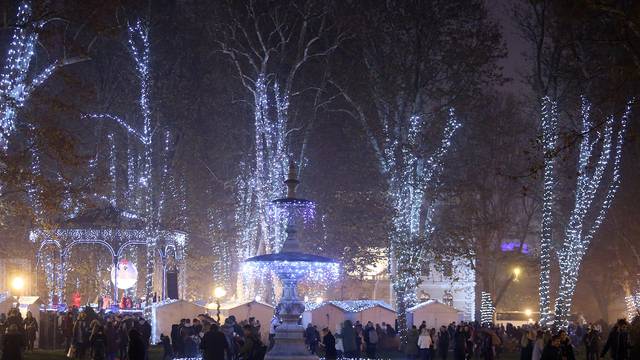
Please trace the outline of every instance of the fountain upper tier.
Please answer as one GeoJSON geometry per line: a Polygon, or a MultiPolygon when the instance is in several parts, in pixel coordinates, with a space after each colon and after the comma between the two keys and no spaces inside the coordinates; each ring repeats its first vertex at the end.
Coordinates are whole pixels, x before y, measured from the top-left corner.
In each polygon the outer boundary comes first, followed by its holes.
{"type": "Polygon", "coordinates": [[[302,251],[300,244],[296,236],[296,231],[294,218],[297,212],[291,210],[298,209],[304,211],[314,209],[314,202],[296,197],[296,189],[299,184],[295,166],[292,162],[289,168],[288,178],[285,182],[287,188],[287,197],[272,201],[273,205],[286,210],[289,210],[286,230],[287,236],[280,251],[276,253],[254,256],[244,261],[247,263],[258,263],[269,264],[269,267],[276,272],[283,271],[288,267],[296,268],[300,272],[311,272],[321,270],[317,268],[322,264],[330,264],[328,270],[334,272],[333,267],[337,268],[337,261],[331,258],[317,255],[309,254],[302,251]],[[305,266],[305,264],[311,265],[312,263],[316,266],[305,266]],[[306,267],[310,271],[304,271],[306,267]]]}

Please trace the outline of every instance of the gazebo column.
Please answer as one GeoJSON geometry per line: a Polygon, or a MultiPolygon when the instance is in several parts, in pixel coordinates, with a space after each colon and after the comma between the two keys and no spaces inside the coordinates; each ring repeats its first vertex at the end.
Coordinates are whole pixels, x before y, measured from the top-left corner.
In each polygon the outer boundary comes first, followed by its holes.
{"type": "Polygon", "coordinates": [[[67,256],[63,250],[61,250],[60,253],[58,268],[59,269],[57,277],[57,281],[53,282],[58,284],[57,288],[58,304],[67,303],[64,300],[64,295],[66,278],[67,266],[66,267],[67,256]]]}
{"type": "Polygon", "coordinates": [[[113,260],[114,267],[114,271],[113,292],[113,303],[115,304],[119,304],[118,293],[118,270],[119,259],[118,255],[114,255],[112,260],[113,260]]]}
{"type": "Polygon", "coordinates": [[[161,256],[162,270],[162,283],[161,300],[165,300],[167,295],[166,292],[167,277],[166,279],[167,268],[168,258],[166,254],[162,254],[161,256]]]}

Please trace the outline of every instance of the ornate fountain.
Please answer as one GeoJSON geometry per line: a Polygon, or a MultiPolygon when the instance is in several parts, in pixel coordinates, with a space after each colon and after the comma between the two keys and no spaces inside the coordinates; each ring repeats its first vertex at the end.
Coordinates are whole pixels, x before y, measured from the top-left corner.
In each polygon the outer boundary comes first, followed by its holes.
{"type": "Polygon", "coordinates": [[[285,182],[288,189],[287,198],[274,200],[273,204],[287,212],[286,238],[280,251],[281,252],[256,256],[248,259],[244,262],[249,266],[266,268],[275,274],[281,281],[283,290],[282,296],[277,308],[282,324],[276,328],[275,345],[266,355],[265,359],[319,359],[314,355],[310,354],[305,345],[303,336],[304,330],[298,323],[301,315],[305,310],[303,301],[299,297],[297,291],[298,282],[303,279],[321,274],[338,277],[339,265],[335,259],[302,252],[296,233],[295,219],[298,213],[295,209],[309,209],[313,207],[313,202],[304,199],[296,198],[296,189],[299,184],[297,179],[295,165],[290,163],[288,178],[285,182]]]}

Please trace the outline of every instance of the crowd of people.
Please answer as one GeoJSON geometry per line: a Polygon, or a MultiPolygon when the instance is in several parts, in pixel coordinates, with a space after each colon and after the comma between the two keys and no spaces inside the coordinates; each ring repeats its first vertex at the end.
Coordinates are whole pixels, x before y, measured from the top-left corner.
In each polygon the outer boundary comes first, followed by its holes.
{"type": "Polygon", "coordinates": [[[320,332],[317,326],[308,323],[304,333],[305,343],[313,355],[319,351],[328,359],[337,358],[361,358],[365,356],[368,358],[376,358],[379,347],[383,344],[392,347],[396,344],[396,349],[399,342],[396,329],[392,325],[384,323],[375,325],[370,321],[363,325],[358,321],[354,322],[347,320],[340,324],[333,334],[329,328],[323,328],[320,332]]]}
{"type": "Polygon", "coordinates": [[[17,308],[11,308],[7,314],[0,314],[0,349],[2,352],[2,360],[8,360],[19,359],[24,349],[33,351],[38,329],[38,323],[30,311],[26,313],[24,320],[21,313],[17,308]]]}
{"type": "MultiPolygon", "coordinates": [[[[504,353],[519,352],[520,360],[574,360],[578,351],[585,354],[587,360],[599,359],[607,354],[614,360],[640,359],[640,318],[636,318],[631,325],[621,318],[610,330],[605,324],[570,325],[567,330],[553,332],[532,324],[517,327],[510,325],[481,325],[476,322],[453,323],[438,328],[428,327],[426,323],[411,327],[406,334],[406,340],[402,346],[395,325],[345,320],[333,331],[326,327],[320,330],[314,324],[308,324],[304,331],[304,340],[310,353],[329,359],[348,358],[379,358],[381,349],[384,357],[396,355],[399,347],[408,359],[437,360],[500,359],[504,353]]],[[[254,318],[238,321],[231,315],[221,324],[205,313],[191,319],[182,319],[171,327],[171,334],[160,334],[164,360],[179,358],[201,358],[205,360],[262,360],[269,348],[274,345],[275,332],[280,323],[276,315],[270,324],[268,340],[261,337],[261,323],[254,318]]],[[[96,312],[89,306],[81,310],[74,307],[60,316],[59,324],[67,357],[75,359],[96,360],[148,360],[148,351],[151,344],[151,325],[143,317],[129,314],[96,312]]],[[[6,314],[0,314],[0,344],[2,352],[1,360],[21,360],[25,350],[33,350],[39,324],[29,311],[24,319],[16,307],[6,314]]]]}
{"type": "MultiPolygon", "coordinates": [[[[151,336],[151,326],[144,318],[135,316],[101,312],[97,314],[90,306],[81,310],[74,307],[67,312],[60,315],[59,329],[64,341],[64,346],[67,357],[72,359],[111,360],[117,359],[146,360],[151,336]]],[[[38,329],[38,323],[29,311],[23,319],[18,308],[12,308],[7,315],[0,314],[0,332],[2,348],[2,355],[1,360],[21,360],[25,351],[33,351],[38,329]]]]}
{"type": "Polygon", "coordinates": [[[267,346],[261,337],[261,324],[254,317],[238,322],[234,316],[230,316],[221,324],[206,314],[202,314],[193,319],[181,319],[179,323],[173,324],[169,335],[161,334],[161,341],[164,351],[164,359],[183,358],[194,358],[202,356],[203,360],[233,360],[237,359],[248,360],[262,360],[267,350],[267,346]]]}
{"type": "Polygon", "coordinates": [[[504,353],[519,352],[521,360],[574,360],[580,347],[588,360],[595,360],[609,354],[611,359],[617,360],[640,359],[640,342],[632,340],[633,328],[637,337],[640,333],[640,319],[635,319],[632,326],[625,320],[620,318],[604,338],[602,324],[571,325],[565,330],[554,331],[542,329],[537,323],[516,327],[510,324],[497,326],[474,323],[453,323],[438,329],[428,328],[424,322],[418,327],[414,326],[407,332],[407,340],[404,351],[407,358],[424,360],[447,359],[452,355],[454,360],[482,359],[487,360],[500,359],[504,353]]]}

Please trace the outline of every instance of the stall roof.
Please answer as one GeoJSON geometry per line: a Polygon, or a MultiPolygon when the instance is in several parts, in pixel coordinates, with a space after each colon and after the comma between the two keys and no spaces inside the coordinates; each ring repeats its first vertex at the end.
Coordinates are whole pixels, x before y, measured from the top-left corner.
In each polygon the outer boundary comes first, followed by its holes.
{"type": "MultiPolygon", "coordinates": [[[[223,303],[222,302],[220,306],[221,310],[228,310],[236,308],[242,306],[250,304],[258,304],[274,308],[274,306],[270,304],[264,302],[253,300],[250,301],[242,301],[223,303]]],[[[206,306],[208,307],[214,303],[210,304],[206,306]]]]}
{"type": "Polygon", "coordinates": [[[305,303],[305,311],[312,311],[322,306],[329,304],[337,307],[346,312],[352,313],[356,313],[378,306],[386,309],[392,311],[396,312],[390,305],[383,301],[379,300],[351,300],[333,301],[334,300],[319,303],[311,302],[305,303]]]}
{"type": "Polygon", "coordinates": [[[428,301],[418,304],[408,309],[407,308],[407,312],[413,312],[419,309],[426,307],[431,307],[440,308],[444,310],[449,312],[454,311],[458,313],[463,312],[450,306],[435,300],[428,300],[428,301]]]}

